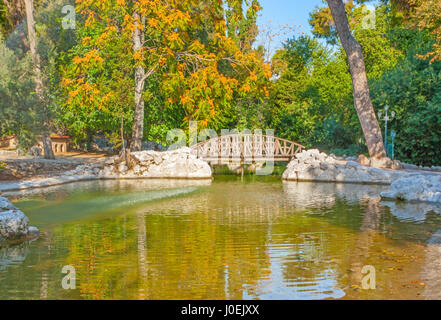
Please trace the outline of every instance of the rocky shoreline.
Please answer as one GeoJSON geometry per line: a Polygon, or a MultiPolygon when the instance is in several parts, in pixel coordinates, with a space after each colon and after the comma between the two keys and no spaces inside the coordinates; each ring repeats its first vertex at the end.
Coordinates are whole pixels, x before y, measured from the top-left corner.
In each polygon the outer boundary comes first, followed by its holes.
{"type": "MultiPolygon", "coordinates": [[[[287,181],[292,181],[345,183],[391,185],[389,190],[381,192],[380,196],[385,200],[398,200],[410,202],[441,203],[441,173],[404,169],[396,170],[376,168],[360,164],[352,159],[346,160],[325,154],[313,148],[297,154],[295,159],[290,162],[281,179],[287,181]]],[[[161,152],[151,151],[132,152],[128,161],[120,161],[119,157],[112,157],[102,161],[80,165],[73,169],[59,176],[33,180],[15,181],[0,183],[0,192],[15,191],[54,186],[74,182],[93,180],[155,179],[184,179],[201,180],[212,179],[212,170],[208,163],[196,157],[190,148],[185,147],[177,150],[161,152]]],[[[0,197],[0,242],[11,241],[19,242],[38,238],[39,233],[37,228],[29,226],[29,219],[7,199],[0,197]]],[[[393,166],[403,168],[401,164],[397,162],[393,166]]]]}
{"type": "Polygon", "coordinates": [[[13,191],[17,191],[36,188],[41,188],[83,181],[98,180],[129,179],[178,179],[199,180],[212,179],[212,171],[210,166],[204,161],[195,156],[190,148],[182,148],[177,150],[161,152],[150,151],[131,152],[130,163],[120,162],[118,156],[108,158],[104,161],[99,161],[92,163],[77,165],[74,169],[63,173],[62,175],[30,180],[11,181],[0,183],[0,192],[13,191]]]}
{"type": "Polygon", "coordinates": [[[153,179],[161,178],[174,179],[212,179],[212,171],[208,163],[196,157],[190,148],[185,147],[177,150],[163,152],[149,151],[131,152],[129,163],[125,161],[120,162],[118,157],[109,158],[103,163],[98,163],[80,166],[73,170],[66,173],[65,176],[73,176],[77,175],[90,176],[106,179],[148,178],[153,179]]]}
{"type": "MultiPolygon", "coordinates": [[[[433,171],[409,170],[403,169],[397,170],[376,168],[363,165],[355,161],[350,160],[348,161],[341,160],[323,153],[316,149],[306,150],[296,155],[296,159],[292,160],[288,165],[286,170],[283,174],[282,179],[288,181],[326,182],[390,185],[390,190],[381,193],[382,198],[390,200],[400,200],[418,202],[430,202],[441,203],[441,173],[433,171]]],[[[398,168],[407,167],[395,161],[392,165],[398,168]]]]}

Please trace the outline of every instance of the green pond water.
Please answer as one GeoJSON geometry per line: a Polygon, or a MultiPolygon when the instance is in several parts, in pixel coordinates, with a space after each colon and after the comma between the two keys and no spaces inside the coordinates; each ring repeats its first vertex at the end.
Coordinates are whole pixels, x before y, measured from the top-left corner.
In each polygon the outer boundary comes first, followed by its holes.
{"type": "Polygon", "coordinates": [[[404,204],[379,201],[378,194],[387,187],[355,185],[283,182],[277,177],[232,177],[216,176],[214,181],[181,181],[153,180],[84,182],[37,190],[4,194],[28,215],[32,225],[37,226],[43,234],[38,240],[18,246],[0,248],[0,299],[393,299],[426,299],[441,298],[441,223],[440,208],[425,204],[404,204]],[[76,274],[76,290],[66,290],[62,288],[63,270],[65,265],[74,266],[76,274]],[[362,289],[363,268],[367,265],[374,266],[376,273],[376,290],[362,289]]]}

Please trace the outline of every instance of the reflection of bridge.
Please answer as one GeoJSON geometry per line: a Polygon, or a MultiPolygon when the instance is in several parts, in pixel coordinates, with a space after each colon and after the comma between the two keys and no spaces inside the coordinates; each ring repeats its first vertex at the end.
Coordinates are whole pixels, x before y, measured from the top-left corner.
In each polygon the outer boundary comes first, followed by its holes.
{"type": "Polygon", "coordinates": [[[306,148],[298,143],[272,136],[253,134],[232,134],[221,136],[204,141],[191,147],[197,151],[197,156],[209,162],[213,162],[218,161],[223,163],[231,161],[242,161],[246,162],[259,161],[272,161],[289,162],[298,153],[306,148]]]}

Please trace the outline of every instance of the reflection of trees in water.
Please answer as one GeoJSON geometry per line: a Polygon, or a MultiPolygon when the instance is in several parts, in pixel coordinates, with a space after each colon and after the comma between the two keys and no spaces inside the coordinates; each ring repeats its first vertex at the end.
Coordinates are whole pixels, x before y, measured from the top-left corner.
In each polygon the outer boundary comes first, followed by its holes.
{"type": "Polygon", "coordinates": [[[137,247],[138,254],[138,258],[139,280],[140,283],[139,288],[139,294],[138,299],[143,300],[147,298],[148,290],[147,282],[148,278],[147,252],[146,226],[146,222],[145,215],[139,213],[136,215],[137,225],[137,241],[138,249],[137,247]]]}
{"type": "Polygon", "coordinates": [[[438,230],[432,237],[428,242],[427,246],[427,250],[425,256],[425,263],[421,275],[423,280],[426,284],[423,294],[424,298],[428,299],[432,299],[441,300],[441,230],[438,230]]]}
{"type": "Polygon", "coordinates": [[[348,275],[348,284],[351,285],[361,286],[363,276],[362,271],[363,266],[373,264],[370,260],[370,250],[378,234],[380,227],[380,223],[382,215],[382,210],[378,199],[369,199],[364,201],[366,209],[364,213],[360,230],[357,234],[351,250],[350,249],[351,254],[349,256],[349,263],[350,269],[348,275]]]}
{"type": "MultiPolygon", "coordinates": [[[[123,214],[75,223],[64,223],[44,235],[45,244],[38,246],[39,254],[32,254],[32,272],[28,275],[25,268],[15,271],[7,282],[4,288],[13,288],[28,298],[74,298],[97,299],[115,298],[128,299],[240,299],[244,297],[258,298],[268,293],[267,284],[274,280],[274,272],[280,272],[280,284],[287,293],[292,288],[334,291],[348,284],[361,284],[361,267],[369,262],[383,242],[382,238],[389,230],[388,211],[375,199],[370,198],[373,187],[346,185],[339,187],[328,184],[262,184],[216,183],[206,192],[202,190],[183,197],[174,197],[152,202],[147,205],[125,208],[123,214]],[[72,264],[77,270],[77,291],[67,291],[61,289],[61,267],[72,264]],[[22,279],[33,278],[38,274],[35,280],[24,283],[22,279]],[[339,288],[329,288],[330,282],[339,288]],[[348,268],[356,271],[348,274],[348,268]]],[[[430,227],[441,226],[429,213],[426,218],[430,227]]],[[[423,225],[410,224],[417,229],[423,225]]],[[[394,226],[401,222],[393,220],[394,226]]]]}

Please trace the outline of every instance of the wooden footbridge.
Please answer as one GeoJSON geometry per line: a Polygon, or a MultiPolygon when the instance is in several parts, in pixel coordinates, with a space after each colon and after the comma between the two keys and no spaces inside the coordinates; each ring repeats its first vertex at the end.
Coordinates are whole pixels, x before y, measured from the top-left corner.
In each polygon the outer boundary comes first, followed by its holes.
{"type": "Polygon", "coordinates": [[[253,134],[232,134],[221,136],[204,141],[192,146],[198,157],[208,162],[217,162],[221,163],[241,161],[248,163],[249,162],[275,161],[280,162],[288,162],[292,160],[295,155],[305,149],[303,145],[284,139],[272,136],[253,134]]]}

